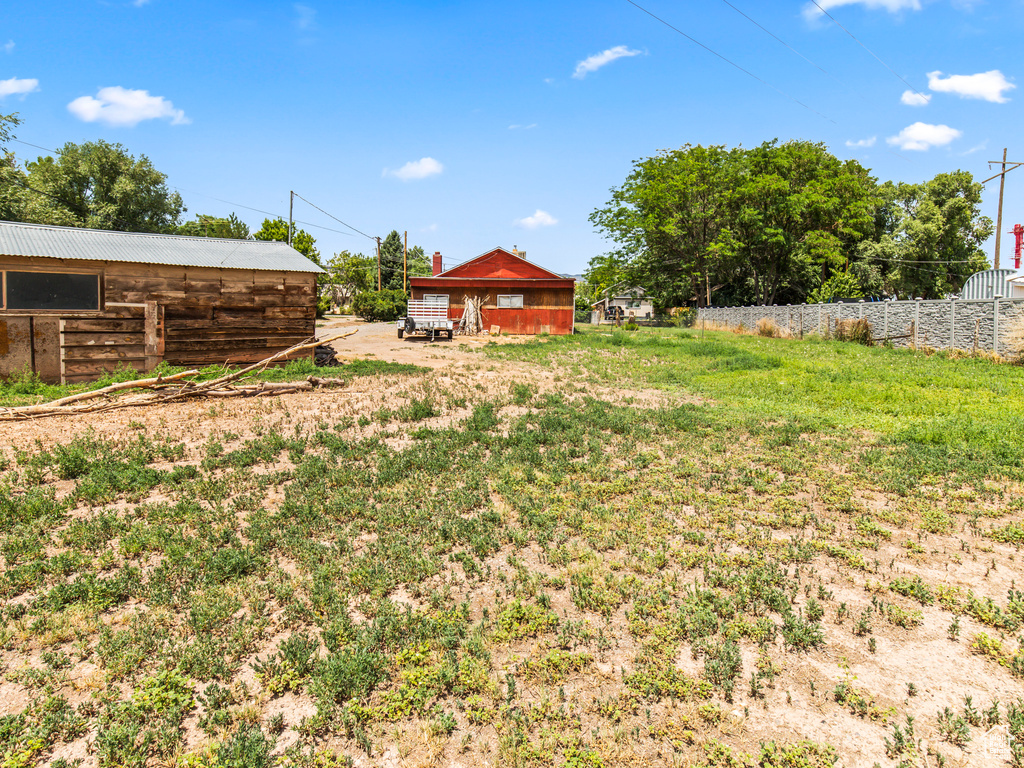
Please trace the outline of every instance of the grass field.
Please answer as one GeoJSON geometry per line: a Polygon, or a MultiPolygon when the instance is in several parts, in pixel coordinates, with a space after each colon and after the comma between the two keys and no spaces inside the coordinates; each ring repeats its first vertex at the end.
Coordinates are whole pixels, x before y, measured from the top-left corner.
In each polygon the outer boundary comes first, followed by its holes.
{"type": "Polygon", "coordinates": [[[487,346],[466,362],[430,370],[366,362],[347,369],[363,396],[330,391],[258,404],[212,406],[197,434],[158,412],[136,415],[121,433],[86,421],[71,440],[13,438],[0,461],[0,768],[154,766],[261,768],[275,764],[320,768],[348,765],[654,766],[1024,765],[1024,585],[1016,585],[1024,526],[1023,367],[814,340],[796,341],[672,329],[582,334],[487,346]]]}

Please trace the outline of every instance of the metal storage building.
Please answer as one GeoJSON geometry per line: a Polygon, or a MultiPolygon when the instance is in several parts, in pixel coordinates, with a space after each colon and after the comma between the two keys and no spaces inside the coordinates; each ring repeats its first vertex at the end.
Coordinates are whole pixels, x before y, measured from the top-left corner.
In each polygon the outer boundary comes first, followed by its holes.
{"type": "Polygon", "coordinates": [[[321,269],[285,243],[119,232],[0,222],[0,377],[28,368],[48,382],[92,381],[122,365],[146,372],[163,360],[176,365],[194,366],[257,361],[315,335],[316,275],[321,269]]]}

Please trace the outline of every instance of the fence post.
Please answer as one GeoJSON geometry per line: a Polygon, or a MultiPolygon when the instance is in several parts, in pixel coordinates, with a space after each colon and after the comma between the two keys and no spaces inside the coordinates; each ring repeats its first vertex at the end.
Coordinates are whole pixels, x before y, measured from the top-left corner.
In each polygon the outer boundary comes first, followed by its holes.
{"type": "Polygon", "coordinates": [[[950,338],[949,349],[952,350],[955,348],[955,317],[956,297],[951,297],[950,302],[951,309],[950,326],[950,338]]]}
{"type": "Polygon", "coordinates": [[[863,320],[864,316],[864,306],[865,300],[860,298],[859,303],[859,319],[863,320]]]}
{"type": "Polygon", "coordinates": [[[913,343],[915,351],[918,347],[919,327],[920,304],[921,300],[919,296],[915,301],[914,325],[913,338],[913,343]]]}
{"type": "Polygon", "coordinates": [[[883,305],[883,337],[887,343],[889,339],[888,310],[889,302],[884,300],[883,305]]]}
{"type": "Polygon", "coordinates": [[[999,294],[995,294],[993,298],[993,354],[998,356],[999,344],[999,300],[1002,296],[999,294]]]}

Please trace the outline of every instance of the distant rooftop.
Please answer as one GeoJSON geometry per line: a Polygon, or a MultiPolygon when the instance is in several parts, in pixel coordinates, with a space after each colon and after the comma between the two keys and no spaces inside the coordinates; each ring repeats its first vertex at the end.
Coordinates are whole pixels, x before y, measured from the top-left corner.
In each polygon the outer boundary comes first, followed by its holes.
{"type": "Polygon", "coordinates": [[[225,239],[144,233],[120,232],[0,221],[0,255],[157,264],[179,266],[318,273],[323,270],[285,242],[225,239]]]}

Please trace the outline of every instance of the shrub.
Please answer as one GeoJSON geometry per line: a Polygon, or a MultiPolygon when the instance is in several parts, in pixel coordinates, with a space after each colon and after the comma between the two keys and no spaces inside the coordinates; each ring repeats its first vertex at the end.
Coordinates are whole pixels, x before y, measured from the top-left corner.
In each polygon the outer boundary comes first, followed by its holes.
{"type": "Polygon", "coordinates": [[[357,295],[352,302],[352,309],[357,315],[370,322],[395,321],[406,312],[407,304],[407,296],[403,290],[383,290],[381,291],[366,291],[357,295]]]}
{"type": "Polygon", "coordinates": [[[772,319],[766,317],[758,320],[756,324],[756,329],[759,336],[770,338],[777,338],[779,335],[779,329],[777,325],[772,319]]]}
{"type": "Polygon", "coordinates": [[[873,329],[871,324],[867,320],[861,319],[855,320],[837,320],[835,325],[834,334],[834,338],[839,341],[848,341],[858,343],[867,346],[873,346],[873,329]]]}

